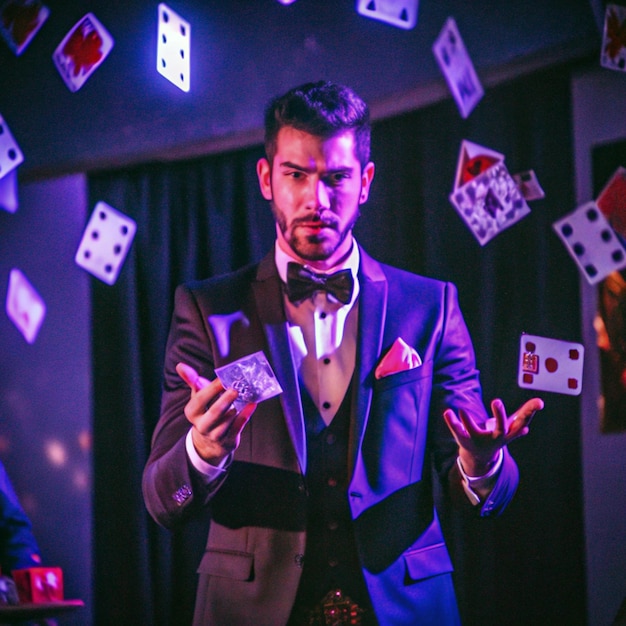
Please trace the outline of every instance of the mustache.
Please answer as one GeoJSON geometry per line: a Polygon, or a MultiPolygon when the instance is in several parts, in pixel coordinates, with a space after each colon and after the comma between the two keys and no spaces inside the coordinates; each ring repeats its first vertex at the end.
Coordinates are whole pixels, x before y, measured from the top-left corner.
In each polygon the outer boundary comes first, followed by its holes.
{"type": "Polygon", "coordinates": [[[294,226],[313,223],[322,225],[323,226],[335,229],[339,228],[338,227],[338,219],[332,214],[324,214],[316,213],[312,215],[305,217],[295,218],[292,223],[292,226],[294,226]]]}

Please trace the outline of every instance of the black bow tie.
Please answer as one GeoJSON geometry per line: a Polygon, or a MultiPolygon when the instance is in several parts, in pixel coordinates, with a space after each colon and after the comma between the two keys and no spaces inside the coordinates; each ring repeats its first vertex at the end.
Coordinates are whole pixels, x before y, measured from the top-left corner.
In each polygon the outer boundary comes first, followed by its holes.
{"type": "Polygon", "coordinates": [[[295,262],[289,262],[287,268],[287,296],[291,302],[298,302],[310,297],[318,290],[323,290],[332,295],[335,299],[343,304],[348,304],[352,298],[353,286],[352,272],[348,269],[340,270],[331,274],[318,274],[295,262]]]}

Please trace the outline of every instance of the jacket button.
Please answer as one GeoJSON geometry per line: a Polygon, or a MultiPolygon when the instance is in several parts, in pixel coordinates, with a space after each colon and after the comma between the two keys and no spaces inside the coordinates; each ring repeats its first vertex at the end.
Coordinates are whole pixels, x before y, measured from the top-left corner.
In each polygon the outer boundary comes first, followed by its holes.
{"type": "Polygon", "coordinates": [[[294,558],[294,561],[297,567],[301,568],[303,567],[304,559],[304,555],[302,554],[296,554],[294,558]]]}

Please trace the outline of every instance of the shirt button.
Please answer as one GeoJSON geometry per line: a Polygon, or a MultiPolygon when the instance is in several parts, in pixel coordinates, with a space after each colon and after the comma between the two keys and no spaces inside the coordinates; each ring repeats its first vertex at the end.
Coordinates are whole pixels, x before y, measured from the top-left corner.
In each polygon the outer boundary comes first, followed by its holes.
{"type": "Polygon", "coordinates": [[[327,401],[324,401],[322,405],[324,409],[329,409],[331,407],[331,403],[327,401]]]}
{"type": "Polygon", "coordinates": [[[328,433],[326,437],[326,443],[330,445],[332,445],[334,444],[336,440],[336,436],[332,433],[328,433]]]}
{"type": "Polygon", "coordinates": [[[323,363],[327,365],[330,363],[330,358],[326,357],[325,359],[324,357],[323,363]]]}
{"type": "Polygon", "coordinates": [[[337,485],[337,481],[335,478],[331,477],[327,480],[327,482],[328,486],[332,487],[336,487],[337,485]]]}
{"type": "Polygon", "coordinates": [[[323,319],[325,319],[327,315],[325,312],[321,312],[320,314],[320,318],[323,319]]]}

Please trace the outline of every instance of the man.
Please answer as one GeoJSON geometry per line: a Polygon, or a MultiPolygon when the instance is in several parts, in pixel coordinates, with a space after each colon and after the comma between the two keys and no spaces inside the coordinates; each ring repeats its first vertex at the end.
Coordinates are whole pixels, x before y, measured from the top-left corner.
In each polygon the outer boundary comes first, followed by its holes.
{"type": "Polygon", "coordinates": [[[450,497],[487,515],[500,513],[515,492],[519,473],[505,446],[527,432],[532,415],[543,406],[539,399],[530,400],[509,418],[500,400],[492,402],[493,419],[489,420],[483,405],[472,345],[452,285],[421,277],[375,262],[355,241],[351,232],[373,181],[375,166],[369,159],[370,132],[368,107],[350,88],[323,82],[303,85],[272,101],[265,114],[266,156],[256,166],[261,192],[270,203],[276,224],[276,248],[258,264],[227,275],[178,287],[167,351],[163,403],[143,481],[145,504],[156,521],[169,528],[188,516],[209,516],[211,523],[205,552],[200,564],[194,623],[216,625],[385,624],[457,624],[459,619],[451,580],[451,564],[433,504],[433,483],[438,480],[450,497]],[[261,350],[265,353],[284,392],[279,397],[235,409],[236,390],[222,388],[214,369],[261,350]],[[337,273],[327,286],[322,275],[337,273]]]}

